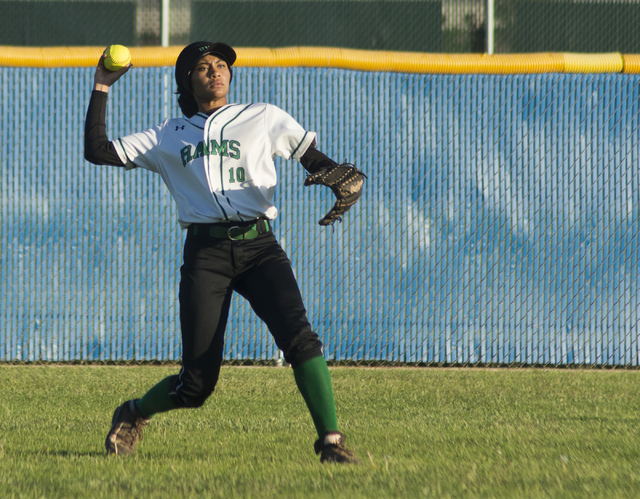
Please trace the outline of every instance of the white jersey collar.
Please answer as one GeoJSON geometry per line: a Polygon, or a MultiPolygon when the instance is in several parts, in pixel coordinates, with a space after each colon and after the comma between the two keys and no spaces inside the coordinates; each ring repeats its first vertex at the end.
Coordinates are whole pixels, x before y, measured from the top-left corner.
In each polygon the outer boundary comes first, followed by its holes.
{"type": "Polygon", "coordinates": [[[205,124],[208,119],[223,112],[233,104],[228,104],[223,106],[210,115],[207,115],[203,113],[199,112],[194,115],[190,118],[188,118],[188,121],[195,126],[199,128],[204,129],[205,124]]]}

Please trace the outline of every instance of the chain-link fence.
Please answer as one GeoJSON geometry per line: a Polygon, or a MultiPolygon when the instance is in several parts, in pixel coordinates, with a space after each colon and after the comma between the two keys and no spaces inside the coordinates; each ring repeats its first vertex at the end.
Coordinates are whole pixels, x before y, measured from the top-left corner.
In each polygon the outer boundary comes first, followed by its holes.
{"type": "MultiPolygon", "coordinates": [[[[331,157],[355,162],[369,174],[364,197],[335,230],[318,227],[317,221],[333,201],[328,189],[302,187],[304,171],[296,162],[279,162],[277,237],[291,257],[312,324],[323,339],[328,360],[357,362],[636,365],[640,362],[638,273],[640,233],[640,77],[620,75],[432,76],[317,69],[236,68],[232,102],[265,101],[281,106],[319,136],[319,147],[331,157]]],[[[0,175],[0,361],[177,360],[180,354],[177,285],[183,235],[178,228],[174,206],[159,178],[149,172],[94,166],[83,161],[83,122],[92,79],[92,69],[0,69],[1,170],[0,175]]],[[[111,138],[150,127],[168,116],[178,116],[171,67],[133,69],[110,92],[108,121],[111,138]]],[[[280,357],[269,334],[242,299],[234,298],[226,340],[226,360],[266,360],[280,357]]]]}
{"type": "Polygon", "coordinates": [[[181,45],[200,39],[219,40],[240,47],[321,46],[361,49],[456,53],[487,52],[487,26],[493,26],[494,47],[490,52],[501,53],[541,52],[547,51],[640,53],[640,0],[494,0],[468,0],[163,0],[0,0],[0,45],[35,46],[72,46],[81,45],[104,46],[114,43],[135,46],[170,44],[181,45]],[[486,12],[494,12],[494,23],[487,23],[486,12]]]}

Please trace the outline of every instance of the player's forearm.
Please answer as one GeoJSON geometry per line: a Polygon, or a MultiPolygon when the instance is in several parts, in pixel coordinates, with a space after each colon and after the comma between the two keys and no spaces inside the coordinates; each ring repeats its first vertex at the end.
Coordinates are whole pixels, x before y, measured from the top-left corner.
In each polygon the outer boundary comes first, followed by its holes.
{"type": "Polygon", "coordinates": [[[324,154],[318,150],[314,146],[310,146],[301,158],[300,161],[304,168],[310,173],[314,173],[323,168],[329,167],[335,165],[336,163],[324,154]]]}
{"type": "Polygon", "coordinates": [[[107,93],[96,88],[100,84],[95,84],[91,97],[85,121],[85,159],[91,163],[101,165],[124,166],[117,153],[113,145],[108,139],[106,128],[106,113],[107,93]]]}

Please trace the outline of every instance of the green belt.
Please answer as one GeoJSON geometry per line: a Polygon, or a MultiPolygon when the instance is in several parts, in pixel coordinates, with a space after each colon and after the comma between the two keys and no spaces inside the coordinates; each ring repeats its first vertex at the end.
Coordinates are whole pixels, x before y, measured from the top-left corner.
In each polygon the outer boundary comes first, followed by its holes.
{"type": "Polygon", "coordinates": [[[244,226],[228,225],[190,224],[188,229],[189,233],[195,236],[234,240],[247,240],[254,239],[259,235],[265,233],[270,232],[270,226],[268,220],[262,220],[265,229],[261,231],[260,220],[253,224],[244,226]]]}

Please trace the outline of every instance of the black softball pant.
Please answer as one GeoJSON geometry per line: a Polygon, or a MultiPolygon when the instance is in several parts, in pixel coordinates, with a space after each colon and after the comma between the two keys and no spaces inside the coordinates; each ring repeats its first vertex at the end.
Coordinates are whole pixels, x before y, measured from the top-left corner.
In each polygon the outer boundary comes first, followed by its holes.
{"type": "Polygon", "coordinates": [[[295,367],[322,354],[322,343],[309,324],[299,288],[295,279],[290,261],[273,234],[269,232],[250,240],[226,240],[188,234],[185,244],[179,295],[183,353],[181,371],[174,379],[170,391],[171,400],[179,407],[200,407],[212,393],[217,382],[223,357],[224,337],[232,294],[235,290],[246,298],[257,315],[265,322],[288,363],[295,367]]]}

